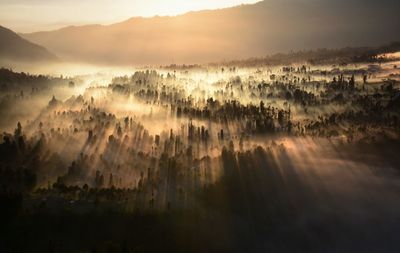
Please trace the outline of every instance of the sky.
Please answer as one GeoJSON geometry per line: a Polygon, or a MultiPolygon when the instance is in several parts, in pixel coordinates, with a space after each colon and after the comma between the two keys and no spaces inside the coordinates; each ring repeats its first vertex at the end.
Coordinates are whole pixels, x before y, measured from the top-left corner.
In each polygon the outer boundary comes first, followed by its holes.
{"type": "Polygon", "coordinates": [[[129,18],[139,16],[145,17],[182,14],[191,11],[207,9],[214,9],[258,2],[260,0],[0,0],[0,24],[17,32],[23,33],[40,31],[57,29],[62,27],[71,25],[98,24],[109,24],[122,21],[129,18]]]}

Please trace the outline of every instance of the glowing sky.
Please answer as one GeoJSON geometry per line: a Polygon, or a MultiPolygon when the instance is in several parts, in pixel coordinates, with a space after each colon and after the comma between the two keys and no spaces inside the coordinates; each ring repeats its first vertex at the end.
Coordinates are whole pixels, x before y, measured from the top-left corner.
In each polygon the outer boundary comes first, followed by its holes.
{"type": "Polygon", "coordinates": [[[70,25],[77,25],[97,23],[106,24],[117,22],[136,16],[142,16],[146,17],[158,15],[175,15],[195,10],[223,8],[238,5],[259,2],[256,0],[0,0],[0,25],[4,26],[19,32],[29,32],[54,29],[70,25]]]}

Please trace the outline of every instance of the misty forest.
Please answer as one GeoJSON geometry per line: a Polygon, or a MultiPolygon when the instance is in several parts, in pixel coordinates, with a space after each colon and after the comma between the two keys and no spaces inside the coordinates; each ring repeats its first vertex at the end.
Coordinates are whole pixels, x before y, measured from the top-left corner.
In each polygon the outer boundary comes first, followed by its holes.
{"type": "MultiPolygon", "coordinates": [[[[255,17],[262,17],[264,7],[288,8],[290,0],[274,5],[267,0],[259,3],[224,9],[194,12],[167,18],[159,17],[128,20],[125,24],[99,27],[79,26],[38,33],[16,33],[5,27],[0,28],[0,252],[96,253],[127,252],[400,252],[400,206],[400,42],[393,42],[400,29],[400,18],[390,17],[390,29],[377,33],[373,31],[358,40],[346,37],[348,31],[341,26],[333,32],[345,38],[327,44],[317,38],[310,45],[296,33],[286,36],[277,28],[271,32],[273,49],[268,48],[267,33],[256,39],[256,29],[243,34],[248,37],[240,42],[228,23],[240,16],[244,18],[256,9],[255,17]],[[203,20],[212,32],[208,35],[204,26],[200,36],[196,31],[203,20]],[[180,22],[195,24],[191,35],[188,26],[179,26],[180,22]],[[114,36],[125,42],[113,44],[114,36]],[[220,39],[235,40],[229,45],[220,39]],[[185,41],[175,44],[173,39],[185,41]],[[133,30],[125,31],[130,24],[133,30]]],[[[320,19],[330,20],[324,1],[310,0],[311,10],[322,8],[320,19]]],[[[280,15],[268,9],[269,19],[280,15]]],[[[400,4],[385,0],[390,7],[400,4]]],[[[239,30],[247,30],[245,21],[239,30]]],[[[318,30],[330,24],[322,22],[318,30]]],[[[295,15],[303,12],[296,8],[295,15]]]]}

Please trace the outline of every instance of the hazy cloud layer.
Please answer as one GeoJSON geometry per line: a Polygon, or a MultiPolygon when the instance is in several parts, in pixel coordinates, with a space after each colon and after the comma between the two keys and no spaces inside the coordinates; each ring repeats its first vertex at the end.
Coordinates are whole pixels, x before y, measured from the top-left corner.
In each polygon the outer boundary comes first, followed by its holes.
{"type": "Polygon", "coordinates": [[[13,29],[19,32],[29,32],[54,29],[69,25],[79,25],[91,23],[110,23],[123,20],[135,16],[174,15],[193,10],[210,9],[219,8],[237,5],[244,3],[254,3],[258,0],[204,0],[200,1],[194,0],[151,0],[147,1],[129,0],[73,0],[69,1],[65,0],[58,1],[42,0],[5,0],[0,2],[0,24],[13,29]]]}
{"type": "Polygon", "coordinates": [[[268,0],[256,4],[219,10],[194,12],[174,17],[133,18],[121,23],[107,26],[95,26],[71,27],[48,33],[24,34],[25,38],[45,47],[66,60],[112,64],[146,64],[197,63],[263,56],[272,53],[306,49],[369,46],[375,46],[400,40],[400,18],[398,14],[400,2],[389,0],[378,1],[342,0],[337,1],[317,0],[268,0]]]}

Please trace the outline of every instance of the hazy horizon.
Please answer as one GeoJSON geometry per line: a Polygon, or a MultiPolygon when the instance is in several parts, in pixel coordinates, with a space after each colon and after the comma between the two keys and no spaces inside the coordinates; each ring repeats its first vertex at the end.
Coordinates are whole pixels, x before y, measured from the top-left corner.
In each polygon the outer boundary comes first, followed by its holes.
{"type": "Polygon", "coordinates": [[[97,0],[73,1],[69,1],[27,0],[3,0],[0,4],[0,24],[13,30],[18,33],[29,33],[33,32],[54,30],[69,26],[78,26],[94,24],[108,25],[113,23],[117,23],[135,17],[175,16],[194,11],[209,10],[231,7],[243,4],[253,4],[261,0],[220,0],[216,1],[210,0],[197,1],[179,0],[171,0],[167,1],[159,0],[152,0],[144,2],[135,0],[118,0],[114,1],[106,0],[95,1],[97,0]]]}
{"type": "MultiPolygon", "coordinates": [[[[171,17],[162,16],[150,18],[133,18],[109,25],[76,26],[54,31],[20,34],[25,39],[44,47],[63,60],[98,64],[129,65],[203,63],[257,57],[275,53],[322,48],[333,48],[371,46],[378,46],[400,40],[398,33],[400,21],[396,11],[400,8],[400,3],[392,0],[375,1],[347,0],[332,1],[322,0],[265,0],[257,3],[213,10],[193,12],[171,17]]],[[[170,10],[180,10],[181,4],[177,9],[175,4],[165,8],[165,14],[170,10]]]]}

